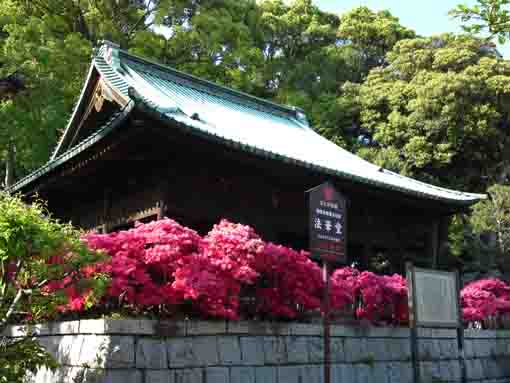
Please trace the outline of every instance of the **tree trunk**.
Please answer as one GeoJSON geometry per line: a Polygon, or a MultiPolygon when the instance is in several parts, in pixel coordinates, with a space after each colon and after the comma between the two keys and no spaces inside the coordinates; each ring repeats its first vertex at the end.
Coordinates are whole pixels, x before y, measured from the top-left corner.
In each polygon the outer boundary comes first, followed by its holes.
{"type": "Polygon", "coordinates": [[[15,146],[13,141],[11,140],[8,145],[8,150],[6,158],[6,165],[5,184],[4,182],[5,188],[8,188],[14,184],[15,178],[15,173],[14,175],[15,167],[15,146]]]}

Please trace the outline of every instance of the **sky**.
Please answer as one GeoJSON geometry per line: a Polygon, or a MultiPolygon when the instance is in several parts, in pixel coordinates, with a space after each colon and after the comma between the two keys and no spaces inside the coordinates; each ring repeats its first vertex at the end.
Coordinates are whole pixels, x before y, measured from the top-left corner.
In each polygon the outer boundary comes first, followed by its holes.
{"type": "MultiPolygon", "coordinates": [[[[339,14],[344,12],[357,6],[363,5],[375,10],[388,9],[395,16],[399,18],[401,23],[406,26],[413,29],[419,34],[425,36],[445,32],[461,32],[459,21],[452,19],[448,16],[448,11],[460,3],[471,5],[477,2],[474,0],[314,0],[314,4],[323,10],[339,14]]],[[[510,58],[510,43],[498,47],[500,53],[506,58],[510,58]]]]}

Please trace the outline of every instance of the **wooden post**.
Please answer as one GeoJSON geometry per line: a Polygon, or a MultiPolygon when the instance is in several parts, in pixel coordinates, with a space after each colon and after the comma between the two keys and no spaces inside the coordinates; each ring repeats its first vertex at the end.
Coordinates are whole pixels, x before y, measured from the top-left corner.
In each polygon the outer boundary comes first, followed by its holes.
{"type": "Polygon", "coordinates": [[[410,340],[411,344],[411,352],[413,372],[413,383],[420,383],[420,365],[419,358],[418,335],[418,330],[416,324],[415,290],[414,281],[414,265],[410,262],[406,262],[406,272],[408,291],[409,320],[411,336],[410,340]]]}
{"type": "Polygon", "coordinates": [[[111,200],[111,192],[109,189],[105,189],[103,195],[103,233],[105,234],[109,232],[111,227],[109,222],[110,218],[111,200]]]}
{"type": "Polygon", "coordinates": [[[433,270],[438,268],[439,252],[439,224],[437,220],[433,220],[435,221],[432,223],[431,232],[429,245],[430,247],[430,251],[429,253],[431,257],[432,262],[432,266],[433,270]]]}
{"type": "Polygon", "coordinates": [[[464,330],[462,318],[462,308],[460,302],[460,292],[462,288],[462,283],[460,270],[457,268],[456,275],[457,301],[458,306],[459,324],[457,328],[458,353],[459,357],[459,361],[461,372],[461,383],[467,383],[467,373],[465,360],[464,343],[464,330]]]}
{"type": "Polygon", "coordinates": [[[331,369],[330,334],[330,316],[329,293],[329,264],[327,260],[324,260],[323,265],[323,278],[324,286],[323,309],[323,331],[324,353],[324,383],[331,383],[331,369]]]}

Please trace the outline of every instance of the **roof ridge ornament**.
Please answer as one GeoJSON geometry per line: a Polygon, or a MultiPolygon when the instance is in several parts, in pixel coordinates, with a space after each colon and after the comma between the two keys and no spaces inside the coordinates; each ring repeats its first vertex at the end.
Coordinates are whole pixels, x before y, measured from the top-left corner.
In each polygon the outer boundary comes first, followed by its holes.
{"type": "Polygon", "coordinates": [[[306,114],[304,110],[301,108],[294,106],[291,107],[295,114],[296,119],[302,124],[306,126],[306,127],[310,127],[310,125],[306,114]]]}
{"type": "Polygon", "coordinates": [[[107,64],[111,66],[115,70],[119,71],[121,67],[120,66],[120,60],[119,53],[120,45],[107,40],[101,41],[101,45],[104,46],[103,53],[103,58],[107,64]]]}

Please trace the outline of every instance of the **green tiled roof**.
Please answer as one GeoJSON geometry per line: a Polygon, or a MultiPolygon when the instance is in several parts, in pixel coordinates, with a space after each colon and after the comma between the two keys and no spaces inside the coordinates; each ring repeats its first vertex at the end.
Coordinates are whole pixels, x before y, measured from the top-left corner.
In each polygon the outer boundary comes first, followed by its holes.
{"type": "MultiPolygon", "coordinates": [[[[104,43],[94,56],[93,65],[108,84],[124,97],[133,99],[140,107],[148,109],[161,119],[174,122],[174,126],[180,126],[204,137],[262,156],[314,169],[326,175],[338,177],[382,189],[391,190],[426,199],[436,200],[455,205],[471,205],[486,196],[442,188],[418,181],[381,168],[368,162],[337,146],[318,134],[309,126],[305,114],[298,109],[279,105],[186,74],[132,55],[109,43],[104,43]]],[[[65,153],[65,136],[72,133],[72,120],[53,156],[52,162],[65,153]]],[[[12,187],[17,190],[26,182],[22,180],[12,187]]]]}

